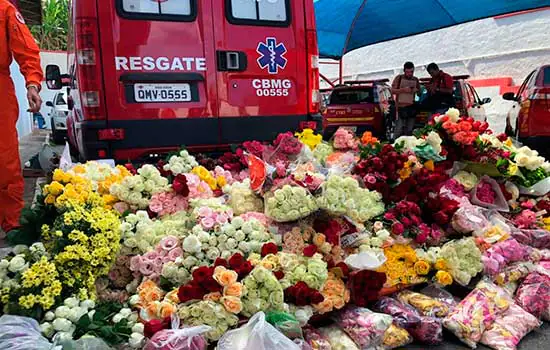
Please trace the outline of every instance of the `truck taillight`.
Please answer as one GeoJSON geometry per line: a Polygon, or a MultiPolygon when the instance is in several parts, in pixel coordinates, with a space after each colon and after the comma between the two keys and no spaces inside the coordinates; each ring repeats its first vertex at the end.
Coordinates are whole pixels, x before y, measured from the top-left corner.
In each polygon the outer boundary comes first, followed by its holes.
{"type": "Polygon", "coordinates": [[[97,91],[85,91],[81,93],[83,106],[89,108],[99,108],[101,104],[100,101],[100,93],[97,91]]]}
{"type": "Polygon", "coordinates": [[[308,83],[310,94],[308,98],[308,112],[311,114],[315,114],[319,113],[321,100],[319,77],[319,51],[317,41],[317,34],[315,30],[307,30],[307,42],[308,64],[308,83]]]}
{"type": "Polygon", "coordinates": [[[104,100],[102,72],[100,62],[100,55],[99,30],[96,18],[84,18],[76,20],[76,57],[78,64],[78,74],[79,90],[82,103],[83,113],[86,119],[91,120],[101,120],[106,118],[106,110],[104,100]]]}
{"type": "Polygon", "coordinates": [[[95,50],[91,49],[82,49],[84,50],[79,50],[77,55],[78,63],[78,64],[83,65],[95,65],[96,63],[96,59],[95,50]]]}

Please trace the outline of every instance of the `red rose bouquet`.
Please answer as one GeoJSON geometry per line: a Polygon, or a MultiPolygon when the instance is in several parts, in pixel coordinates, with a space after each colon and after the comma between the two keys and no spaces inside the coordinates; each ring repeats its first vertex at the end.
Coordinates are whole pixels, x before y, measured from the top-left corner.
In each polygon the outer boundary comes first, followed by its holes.
{"type": "Polygon", "coordinates": [[[348,284],[348,289],[350,289],[351,299],[354,304],[358,306],[366,306],[370,303],[378,300],[380,292],[386,282],[386,274],[384,273],[368,270],[362,270],[360,271],[354,272],[349,275],[348,284]]]}

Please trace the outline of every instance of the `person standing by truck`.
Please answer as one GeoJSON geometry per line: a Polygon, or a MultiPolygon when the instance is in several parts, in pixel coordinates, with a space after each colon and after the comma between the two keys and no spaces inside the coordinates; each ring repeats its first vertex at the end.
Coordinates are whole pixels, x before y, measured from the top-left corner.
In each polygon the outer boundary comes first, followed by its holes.
{"type": "Polygon", "coordinates": [[[444,114],[450,107],[455,107],[455,103],[453,95],[454,91],[454,82],[452,76],[439,69],[438,65],[436,63],[432,63],[427,66],[427,70],[431,77],[431,81],[427,86],[429,95],[427,99],[426,103],[434,114],[444,114]]]}
{"type": "Polygon", "coordinates": [[[40,63],[39,49],[22,16],[16,8],[7,0],[0,0],[0,95],[3,99],[2,109],[0,115],[0,227],[6,233],[18,227],[20,214],[24,204],[23,200],[24,184],[19,156],[18,137],[16,127],[19,111],[18,103],[13,83],[10,76],[10,65],[14,57],[25,79],[27,90],[27,97],[29,104],[29,111],[34,113],[39,111],[42,103],[39,93],[43,78],[43,74],[40,63]]]}
{"type": "Polygon", "coordinates": [[[395,137],[412,134],[414,127],[416,116],[415,96],[420,90],[420,84],[418,78],[414,77],[415,65],[411,62],[406,62],[404,65],[404,73],[396,76],[392,84],[392,93],[396,95],[397,115],[395,133],[395,137]]]}

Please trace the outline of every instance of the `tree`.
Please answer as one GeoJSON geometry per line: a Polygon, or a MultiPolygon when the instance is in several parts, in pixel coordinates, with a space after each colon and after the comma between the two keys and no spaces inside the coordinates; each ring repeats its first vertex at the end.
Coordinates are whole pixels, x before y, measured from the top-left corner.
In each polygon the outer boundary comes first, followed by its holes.
{"type": "Polygon", "coordinates": [[[31,31],[38,42],[42,50],[61,50],[63,51],[67,49],[68,17],[68,0],[43,0],[43,9],[42,24],[41,26],[37,25],[31,27],[31,31]]]}

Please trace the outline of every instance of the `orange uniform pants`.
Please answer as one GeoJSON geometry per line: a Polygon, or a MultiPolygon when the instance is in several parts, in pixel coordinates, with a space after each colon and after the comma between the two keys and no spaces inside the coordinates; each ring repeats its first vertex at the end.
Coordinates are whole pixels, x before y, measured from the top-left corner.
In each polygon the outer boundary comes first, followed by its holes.
{"type": "Polygon", "coordinates": [[[11,78],[7,75],[0,73],[0,95],[3,101],[0,111],[0,227],[6,232],[19,226],[19,219],[21,211],[24,205],[23,200],[24,186],[24,182],[21,170],[16,124],[19,114],[18,104],[11,78]]]}

